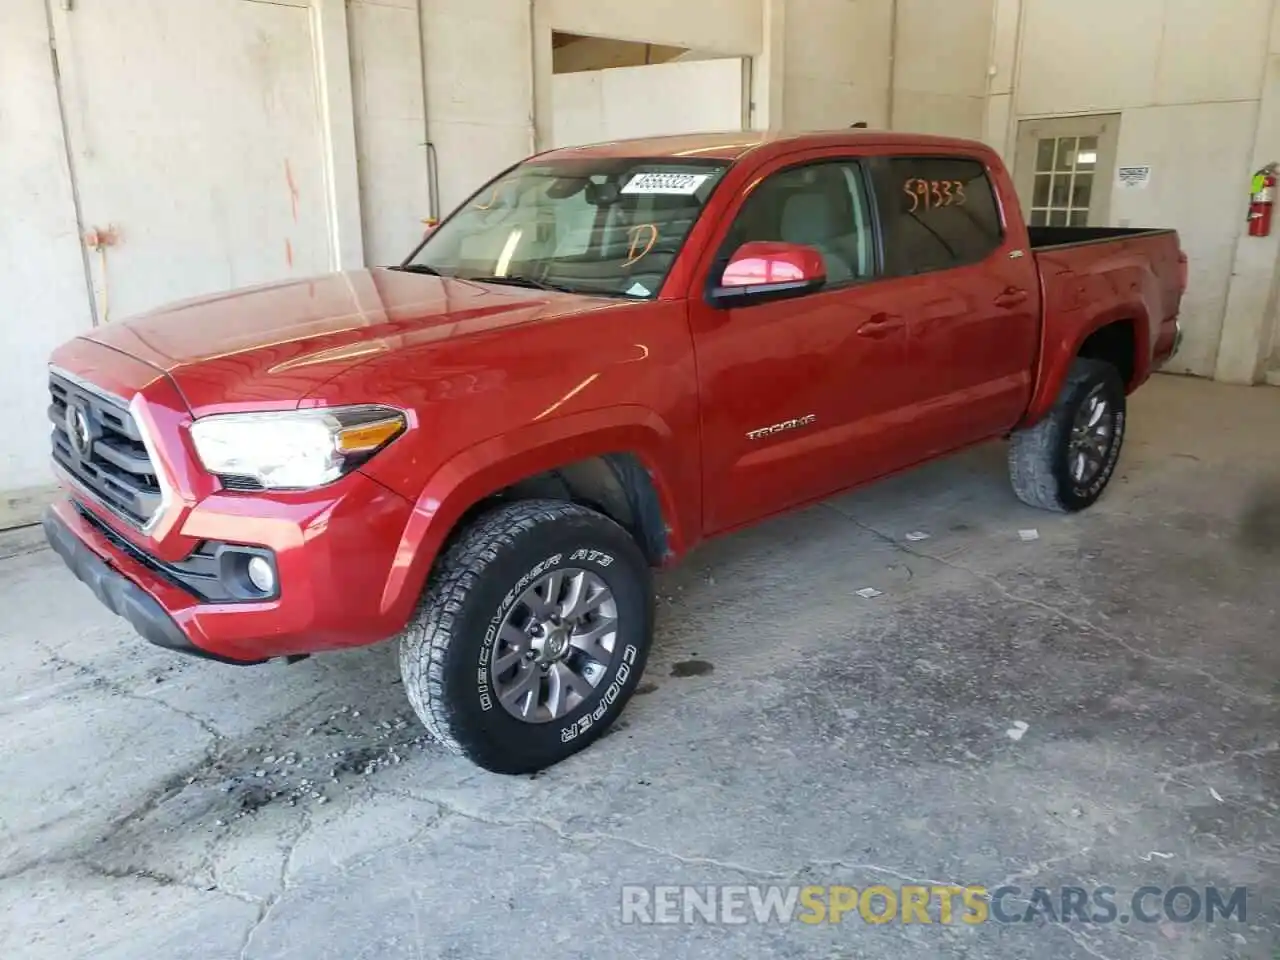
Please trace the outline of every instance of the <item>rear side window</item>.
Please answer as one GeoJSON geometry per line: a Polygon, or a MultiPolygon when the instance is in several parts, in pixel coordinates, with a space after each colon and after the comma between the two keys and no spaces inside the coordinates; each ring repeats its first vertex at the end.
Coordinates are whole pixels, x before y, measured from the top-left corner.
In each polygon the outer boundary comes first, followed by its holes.
{"type": "Polygon", "coordinates": [[[980,262],[1001,246],[1003,231],[995,195],[983,164],[977,160],[946,157],[898,157],[878,165],[876,184],[885,236],[887,269],[891,274],[904,275],[940,270],[980,262]]]}

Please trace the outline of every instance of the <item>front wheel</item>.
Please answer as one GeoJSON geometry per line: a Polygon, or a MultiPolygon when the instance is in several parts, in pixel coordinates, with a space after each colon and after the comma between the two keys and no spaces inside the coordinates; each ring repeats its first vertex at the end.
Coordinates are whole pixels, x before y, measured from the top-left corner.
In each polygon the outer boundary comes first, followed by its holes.
{"type": "Polygon", "coordinates": [[[1014,432],[1009,450],[1009,467],[1013,489],[1021,501],[1039,508],[1064,512],[1080,511],[1097,501],[1111,479],[1124,441],[1126,414],[1126,395],[1123,381],[1114,365],[1098,360],[1076,359],[1052,409],[1037,425],[1014,432]]]}
{"type": "Polygon", "coordinates": [[[525,773],[548,767],[584,748],[615,720],[636,687],[648,656],[653,625],[651,576],[647,562],[629,534],[609,518],[577,504],[549,499],[509,503],[483,515],[460,534],[433,575],[421,606],[400,639],[400,666],[411,704],[430,732],[451,750],[496,773],[525,773]]]}

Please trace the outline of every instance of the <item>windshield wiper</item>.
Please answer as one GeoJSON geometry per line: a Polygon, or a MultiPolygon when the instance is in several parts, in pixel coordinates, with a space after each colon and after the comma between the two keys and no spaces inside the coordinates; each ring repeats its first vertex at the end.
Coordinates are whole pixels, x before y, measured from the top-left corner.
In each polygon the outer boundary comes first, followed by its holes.
{"type": "Polygon", "coordinates": [[[464,278],[472,282],[502,284],[556,292],[573,293],[577,292],[574,288],[562,284],[558,284],[521,275],[506,275],[502,276],[481,276],[464,278]]]}
{"type": "Polygon", "coordinates": [[[443,276],[436,268],[424,263],[409,263],[401,265],[390,267],[390,269],[435,276],[443,276]]]}

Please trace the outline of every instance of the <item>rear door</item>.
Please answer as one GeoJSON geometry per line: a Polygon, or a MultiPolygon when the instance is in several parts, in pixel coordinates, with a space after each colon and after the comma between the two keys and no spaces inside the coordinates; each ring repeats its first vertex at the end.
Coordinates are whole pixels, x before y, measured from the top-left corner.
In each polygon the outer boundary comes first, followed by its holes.
{"type": "Polygon", "coordinates": [[[887,472],[897,461],[895,418],[903,403],[907,364],[906,323],[880,285],[869,189],[863,164],[851,157],[825,156],[820,158],[779,160],[760,175],[713,242],[716,253],[706,282],[715,285],[733,251],[751,240],[789,241],[814,247],[822,254],[829,278],[823,289],[805,295],[719,310],[705,301],[705,285],[691,298],[690,311],[700,387],[704,468],[705,531],[712,533],[739,526],[887,472]]]}
{"type": "Polygon", "coordinates": [[[1000,176],[1004,195],[1013,199],[1008,177],[978,156],[932,155],[877,157],[873,167],[884,239],[886,268],[897,309],[906,318],[907,332],[909,415],[904,423],[914,460],[922,460],[1008,430],[1020,419],[1029,401],[1039,336],[1039,280],[1016,209],[1002,217],[995,180],[1000,176]]]}

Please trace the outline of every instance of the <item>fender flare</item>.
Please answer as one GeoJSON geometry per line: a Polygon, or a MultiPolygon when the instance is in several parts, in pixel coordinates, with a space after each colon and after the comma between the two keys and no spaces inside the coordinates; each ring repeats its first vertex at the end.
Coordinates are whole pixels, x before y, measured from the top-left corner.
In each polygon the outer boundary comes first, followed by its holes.
{"type": "Polygon", "coordinates": [[[674,439],[670,427],[651,409],[638,405],[622,405],[529,424],[518,430],[485,440],[457,453],[436,470],[420,494],[402,536],[381,601],[380,611],[406,623],[417,603],[436,558],[460,519],[478,502],[519,481],[569,463],[593,457],[625,453],[635,456],[649,473],[660,504],[672,556],[688,550],[694,505],[685,504],[672,484],[674,439]]]}
{"type": "Polygon", "coordinates": [[[1054,404],[1071,367],[1088,338],[1104,327],[1120,321],[1132,322],[1134,329],[1134,374],[1130,389],[1147,378],[1150,367],[1150,320],[1146,306],[1139,298],[1112,305],[1091,317],[1087,323],[1064,330],[1063,336],[1056,338],[1047,331],[1041,349],[1040,372],[1028,409],[1018,428],[1032,426],[1045,416],[1054,404]]]}

